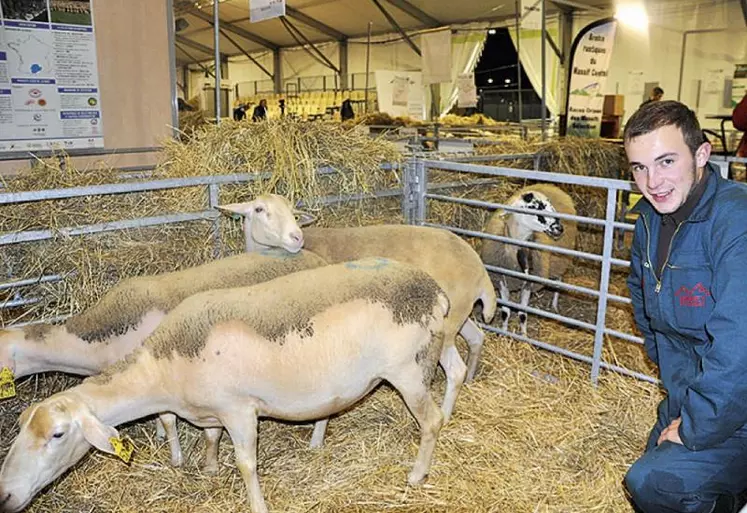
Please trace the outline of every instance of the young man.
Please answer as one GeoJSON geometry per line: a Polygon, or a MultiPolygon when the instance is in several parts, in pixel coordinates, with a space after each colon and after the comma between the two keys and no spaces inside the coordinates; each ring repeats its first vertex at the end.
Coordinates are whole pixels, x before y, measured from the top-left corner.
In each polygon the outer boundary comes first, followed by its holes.
{"type": "Polygon", "coordinates": [[[660,377],[667,394],[658,409],[658,416],[644,454],[630,468],[624,481],[638,510],[644,513],[718,513],[738,511],[738,496],[747,486],[747,283],[747,186],[723,179],[708,164],[711,147],[704,139],[695,114],[683,104],[669,100],[644,104],[628,121],[624,134],[625,148],[635,182],[646,199],[634,208],[641,214],[636,224],[631,257],[631,272],[628,281],[636,322],[644,336],[647,355],[658,365],[660,377]]]}

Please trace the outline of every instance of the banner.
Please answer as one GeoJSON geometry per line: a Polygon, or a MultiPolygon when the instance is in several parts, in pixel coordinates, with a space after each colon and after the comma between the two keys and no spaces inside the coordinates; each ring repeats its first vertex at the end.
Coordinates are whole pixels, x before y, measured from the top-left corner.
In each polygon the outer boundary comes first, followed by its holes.
{"type": "Polygon", "coordinates": [[[436,84],[446,82],[451,82],[452,64],[451,29],[447,29],[426,33],[421,36],[422,70],[422,80],[424,85],[436,84]]]}
{"type": "Polygon", "coordinates": [[[736,65],[733,77],[732,85],[731,108],[734,109],[747,92],[747,64],[736,64],[736,65]]]}
{"type": "Polygon", "coordinates": [[[384,112],[394,117],[399,116],[408,116],[423,121],[425,113],[424,107],[425,101],[421,72],[394,71],[375,70],[375,79],[379,111],[384,112]]]}
{"type": "Polygon", "coordinates": [[[54,149],[104,147],[93,15],[91,0],[28,0],[23,2],[1,1],[0,6],[0,122],[0,152],[54,149]]]}
{"type": "Polygon", "coordinates": [[[477,107],[477,92],[475,82],[474,73],[462,74],[458,76],[458,106],[461,108],[477,107]]]}
{"type": "Polygon", "coordinates": [[[608,73],[615,35],[616,23],[615,19],[605,19],[590,24],[579,33],[572,46],[571,52],[567,108],[567,136],[599,137],[602,117],[604,96],[603,92],[608,73]]]}
{"type": "Polygon", "coordinates": [[[541,0],[521,0],[521,28],[533,30],[541,30],[542,23],[541,0]]]}
{"type": "Polygon", "coordinates": [[[254,23],[257,22],[282,16],[285,16],[286,6],[285,0],[249,0],[250,14],[250,22],[254,23]]]}

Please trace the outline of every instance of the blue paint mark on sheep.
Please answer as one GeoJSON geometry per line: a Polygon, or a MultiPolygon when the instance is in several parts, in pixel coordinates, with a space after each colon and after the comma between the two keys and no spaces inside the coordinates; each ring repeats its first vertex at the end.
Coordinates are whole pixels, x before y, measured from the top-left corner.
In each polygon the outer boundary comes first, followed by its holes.
{"type": "Polygon", "coordinates": [[[347,262],[344,264],[346,268],[350,269],[365,270],[379,270],[384,268],[390,265],[391,261],[388,259],[378,257],[369,259],[347,262]]]}

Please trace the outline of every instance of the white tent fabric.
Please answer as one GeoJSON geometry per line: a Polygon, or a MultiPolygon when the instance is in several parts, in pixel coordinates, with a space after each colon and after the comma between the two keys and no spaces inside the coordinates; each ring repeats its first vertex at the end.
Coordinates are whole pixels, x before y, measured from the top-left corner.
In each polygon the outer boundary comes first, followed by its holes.
{"type": "MultiPolygon", "coordinates": [[[[520,60],[523,68],[537,94],[541,95],[542,88],[541,65],[541,30],[521,29],[521,40],[519,44],[520,52],[520,60]]],[[[546,76],[546,105],[551,115],[557,115],[559,108],[558,93],[560,89],[560,60],[548,43],[545,41],[546,60],[545,64],[546,76]]],[[[547,19],[546,24],[547,33],[558,43],[558,24],[556,19],[547,19]]],[[[516,32],[515,27],[510,27],[509,32],[515,48],[517,47],[516,32]]],[[[522,88],[527,87],[522,83],[522,88]]]]}
{"type": "Polygon", "coordinates": [[[461,30],[452,35],[452,55],[451,78],[449,82],[440,84],[440,112],[443,116],[454,106],[458,97],[458,77],[462,74],[472,73],[482,54],[487,35],[487,26],[471,26],[466,30],[461,30]]]}
{"type": "Polygon", "coordinates": [[[422,35],[420,39],[421,43],[420,48],[422,56],[422,79],[424,85],[437,84],[450,81],[451,76],[452,58],[452,36],[450,28],[426,33],[422,35]]]}

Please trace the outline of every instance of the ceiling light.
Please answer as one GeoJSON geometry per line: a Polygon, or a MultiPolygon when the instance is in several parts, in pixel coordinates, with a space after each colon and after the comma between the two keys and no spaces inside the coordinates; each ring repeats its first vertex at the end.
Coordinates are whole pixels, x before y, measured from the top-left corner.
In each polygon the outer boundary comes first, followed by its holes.
{"type": "Polygon", "coordinates": [[[489,35],[494,35],[496,34],[496,30],[494,29],[489,29],[488,32],[489,35]]]}
{"type": "Polygon", "coordinates": [[[615,17],[620,23],[631,28],[642,31],[648,29],[649,19],[643,4],[622,4],[617,6],[615,17]]]}
{"type": "Polygon", "coordinates": [[[492,78],[488,78],[487,81],[490,85],[491,84],[493,83],[493,79],[492,78]]]}

